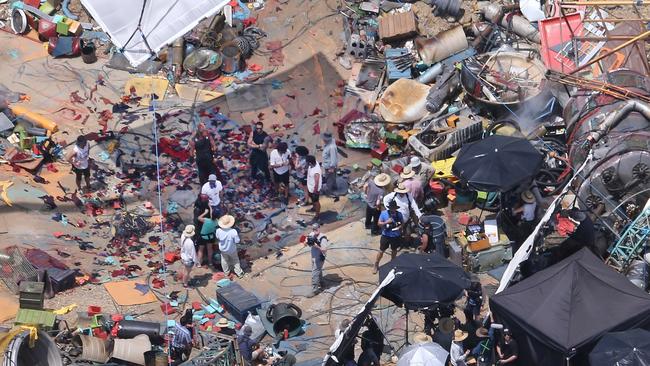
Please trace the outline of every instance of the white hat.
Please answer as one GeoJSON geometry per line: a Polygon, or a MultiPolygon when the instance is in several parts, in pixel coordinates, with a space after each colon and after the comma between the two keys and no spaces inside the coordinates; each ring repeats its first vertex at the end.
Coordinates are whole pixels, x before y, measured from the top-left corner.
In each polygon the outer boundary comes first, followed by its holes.
{"type": "Polygon", "coordinates": [[[216,181],[217,179],[216,175],[214,174],[210,174],[208,180],[211,181],[216,181]]]}
{"type": "Polygon", "coordinates": [[[419,158],[420,157],[414,156],[410,158],[410,164],[412,167],[416,167],[421,165],[421,162],[419,158]]]}
{"type": "Polygon", "coordinates": [[[225,215],[220,218],[219,217],[218,223],[219,227],[223,229],[231,228],[234,224],[235,223],[235,219],[233,216],[229,215],[225,215]]]}
{"type": "Polygon", "coordinates": [[[183,233],[186,234],[184,235],[190,237],[193,236],[195,233],[195,226],[190,224],[191,225],[186,225],[186,226],[183,233]]]}
{"type": "Polygon", "coordinates": [[[400,177],[404,179],[408,179],[413,177],[415,176],[415,172],[410,165],[406,165],[408,166],[405,166],[401,174],[400,173],[400,177]]]}

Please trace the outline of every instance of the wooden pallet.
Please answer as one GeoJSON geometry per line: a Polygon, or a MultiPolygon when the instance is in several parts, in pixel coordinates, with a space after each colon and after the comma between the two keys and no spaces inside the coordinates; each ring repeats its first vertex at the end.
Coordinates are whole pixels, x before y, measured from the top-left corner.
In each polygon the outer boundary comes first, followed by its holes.
{"type": "Polygon", "coordinates": [[[413,36],[417,33],[417,25],[415,15],[412,11],[409,11],[404,13],[389,14],[379,18],[379,30],[378,30],[380,38],[385,41],[392,41],[413,36]]]}

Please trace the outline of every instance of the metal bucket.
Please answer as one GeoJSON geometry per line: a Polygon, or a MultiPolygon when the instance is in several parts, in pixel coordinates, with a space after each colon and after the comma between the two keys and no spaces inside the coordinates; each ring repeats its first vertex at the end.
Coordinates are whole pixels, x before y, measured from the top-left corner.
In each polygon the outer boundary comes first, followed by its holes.
{"type": "Polygon", "coordinates": [[[267,319],[273,323],[273,329],[276,334],[282,334],[285,329],[291,334],[295,334],[295,332],[301,328],[301,323],[300,318],[302,315],[302,310],[295,305],[290,303],[279,303],[270,306],[267,310],[267,319]]]}
{"type": "Polygon", "coordinates": [[[420,218],[421,225],[426,225],[431,227],[428,233],[430,233],[430,244],[434,245],[436,253],[442,255],[446,252],[444,250],[444,246],[446,239],[446,225],[444,220],[442,217],[435,215],[425,215],[420,218]]]}
{"type": "Polygon", "coordinates": [[[87,64],[91,64],[97,61],[96,52],[96,48],[95,44],[91,41],[92,42],[86,42],[83,40],[81,40],[81,55],[83,62],[87,64]]]}
{"type": "Polygon", "coordinates": [[[240,62],[241,58],[241,52],[239,48],[236,44],[232,43],[224,46],[221,52],[223,57],[222,70],[225,73],[234,73],[239,71],[240,62]]]}
{"type": "Polygon", "coordinates": [[[0,333],[0,345],[6,344],[6,348],[0,350],[2,357],[2,366],[63,366],[63,361],[61,357],[59,349],[50,336],[46,333],[42,331],[38,331],[37,338],[34,343],[34,347],[29,347],[29,331],[13,330],[5,334],[0,333]],[[11,339],[7,345],[7,337],[11,339]]]}

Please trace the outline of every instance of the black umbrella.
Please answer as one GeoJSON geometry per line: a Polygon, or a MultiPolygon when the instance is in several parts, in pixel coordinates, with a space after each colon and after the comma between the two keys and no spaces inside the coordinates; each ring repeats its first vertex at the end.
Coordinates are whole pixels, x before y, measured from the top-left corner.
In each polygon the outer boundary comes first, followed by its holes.
{"type": "Polygon", "coordinates": [[[393,302],[397,305],[412,310],[422,309],[438,303],[445,303],[452,302],[460,296],[463,290],[469,287],[470,281],[468,274],[461,268],[447,260],[435,254],[429,255],[410,253],[405,253],[379,268],[380,283],[391,270],[395,268],[396,278],[382,290],[381,296],[393,302]]]}
{"type": "Polygon", "coordinates": [[[589,354],[590,366],[610,366],[614,365],[637,366],[650,366],[650,332],[642,329],[633,329],[628,331],[608,333],[604,335],[589,354]]]}
{"type": "Polygon", "coordinates": [[[452,167],[452,172],[472,189],[489,192],[508,192],[520,184],[534,177],[541,168],[543,157],[528,140],[521,138],[497,135],[492,135],[482,140],[463,146],[459,152],[457,158],[452,167]]]}

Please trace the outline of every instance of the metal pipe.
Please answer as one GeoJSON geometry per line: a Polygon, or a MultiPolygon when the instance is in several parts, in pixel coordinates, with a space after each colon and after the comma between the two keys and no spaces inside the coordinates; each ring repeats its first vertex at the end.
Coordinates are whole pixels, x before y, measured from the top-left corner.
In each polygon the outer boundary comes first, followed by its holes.
{"type": "Polygon", "coordinates": [[[443,71],[443,67],[442,63],[436,63],[428,69],[416,79],[419,83],[427,84],[435,79],[435,77],[439,76],[442,72],[443,71]]]}
{"type": "Polygon", "coordinates": [[[486,19],[495,24],[497,24],[530,41],[537,43],[541,43],[541,37],[539,31],[525,18],[519,15],[505,16],[505,11],[510,8],[505,8],[499,5],[491,3],[481,2],[478,6],[480,11],[486,19]]]}
{"type": "Polygon", "coordinates": [[[609,113],[607,117],[600,123],[597,129],[589,134],[587,138],[592,144],[600,140],[604,136],[623,119],[631,112],[637,112],[643,115],[648,120],[650,120],[650,104],[645,103],[635,99],[620,102],[621,107],[614,111],[609,113]]]}
{"type": "Polygon", "coordinates": [[[469,47],[465,33],[462,26],[458,26],[447,31],[439,33],[434,38],[419,38],[415,40],[415,46],[420,57],[426,64],[433,64],[462,51],[463,51],[469,47]]]}
{"type": "Polygon", "coordinates": [[[570,72],[569,74],[573,74],[584,69],[601,60],[615,53],[621,49],[626,47],[637,41],[644,40],[650,36],[650,30],[631,39],[612,49],[608,52],[599,56],[585,64],[570,72]]]}

